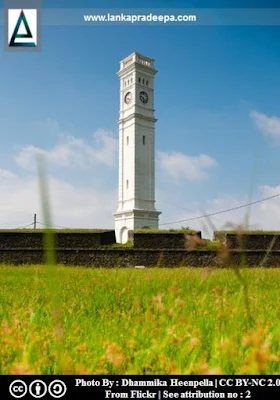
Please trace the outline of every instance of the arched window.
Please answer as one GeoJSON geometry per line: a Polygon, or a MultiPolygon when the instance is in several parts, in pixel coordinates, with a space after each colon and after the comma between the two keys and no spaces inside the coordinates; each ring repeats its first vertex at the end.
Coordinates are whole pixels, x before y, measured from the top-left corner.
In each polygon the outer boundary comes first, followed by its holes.
{"type": "Polygon", "coordinates": [[[141,83],[141,78],[139,76],[138,82],[141,83]]]}
{"type": "Polygon", "coordinates": [[[143,77],[142,82],[144,85],[145,83],[145,79],[143,77]]]}
{"type": "Polygon", "coordinates": [[[146,80],[146,84],[148,87],[148,80],[146,80]]]}

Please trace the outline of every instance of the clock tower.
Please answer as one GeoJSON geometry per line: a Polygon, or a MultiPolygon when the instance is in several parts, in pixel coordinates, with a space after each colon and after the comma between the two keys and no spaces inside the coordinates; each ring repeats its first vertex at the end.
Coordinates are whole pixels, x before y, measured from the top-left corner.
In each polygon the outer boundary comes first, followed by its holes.
{"type": "Polygon", "coordinates": [[[156,211],[155,206],[155,124],[156,120],[154,116],[154,77],[157,72],[154,66],[154,60],[143,56],[138,53],[134,53],[120,62],[120,69],[118,73],[120,80],[120,116],[118,121],[119,127],[119,175],[118,208],[115,214],[115,224],[116,242],[121,243],[127,243],[129,230],[147,228],[158,228],[158,219],[161,212],[156,211]]]}

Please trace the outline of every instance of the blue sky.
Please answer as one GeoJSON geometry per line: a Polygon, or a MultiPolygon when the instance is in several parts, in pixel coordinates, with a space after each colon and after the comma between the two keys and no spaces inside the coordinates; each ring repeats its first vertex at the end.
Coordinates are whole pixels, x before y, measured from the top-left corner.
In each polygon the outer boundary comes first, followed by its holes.
{"type": "MultiPolygon", "coordinates": [[[[12,227],[30,222],[34,212],[40,213],[34,158],[36,152],[44,153],[47,158],[55,225],[82,227],[114,227],[112,213],[117,209],[117,123],[119,104],[119,83],[116,74],[121,59],[136,51],[155,59],[158,72],[155,85],[156,131],[156,170],[157,208],[162,212],[161,223],[191,218],[205,212],[214,212],[246,203],[253,188],[253,200],[280,193],[280,54],[279,50],[280,26],[119,26],[44,26],[42,32],[42,52],[31,54],[0,52],[1,95],[0,130],[1,139],[0,186],[2,195],[0,199],[0,227],[12,227]]],[[[251,226],[266,229],[280,229],[280,200],[276,198],[252,207],[251,226]]],[[[246,209],[213,217],[212,221],[218,228],[227,222],[240,223],[246,209]]],[[[276,7],[277,2],[229,2],[226,7],[270,7],[276,7]]],[[[153,8],[169,8],[173,5],[194,8],[194,2],[153,1],[153,8]]],[[[120,13],[123,8],[146,7],[152,2],[118,2],[120,13]]],[[[113,2],[96,2],[84,1],[79,3],[79,7],[112,7],[113,2]]],[[[62,2],[45,1],[42,6],[50,8],[62,8],[62,2]]],[[[204,230],[199,220],[170,226],[188,225],[204,230]]],[[[224,7],[223,1],[210,2],[213,7],[224,7]]],[[[69,1],[67,7],[74,8],[76,3],[69,1]]],[[[195,8],[203,6],[203,2],[195,2],[195,8]]]]}

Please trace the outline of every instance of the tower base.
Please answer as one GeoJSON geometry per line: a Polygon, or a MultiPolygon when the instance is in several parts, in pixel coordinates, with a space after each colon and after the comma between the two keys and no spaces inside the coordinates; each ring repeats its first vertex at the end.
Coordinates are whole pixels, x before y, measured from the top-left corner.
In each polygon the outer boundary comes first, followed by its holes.
{"type": "Polygon", "coordinates": [[[126,243],[128,239],[128,231],[136,229],[158,229],[159,221],[159,216],[162,212],[155,211],[151,211],[132,209],[134,210],[129,210],[117,212],[114,214],[115,218],[115,227],[116,243],[126,243]]]}

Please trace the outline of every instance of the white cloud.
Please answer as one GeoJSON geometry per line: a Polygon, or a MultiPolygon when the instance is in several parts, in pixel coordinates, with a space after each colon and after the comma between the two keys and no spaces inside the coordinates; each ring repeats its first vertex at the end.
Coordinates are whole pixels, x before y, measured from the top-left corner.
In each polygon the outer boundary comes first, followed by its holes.
{"type": "Polygon", "coordinates": [[[208,176],[207,174],[207,170],[212,167],[217,165],[216,160],[205,154],[201,154],[195,157],[186,155],[182,153],[176,152],[166,153],[168,152],[158,152],[157,156],[160,167],[162,171],[178,182],[181,179],[185,179],[192,182],[205,180],[208,176]]]}
{"type": "MultiPolygon", "coordinates": [[[[116,192],[113,188],[100,191],[88,186],[81,186],[50,177],[48,181],[51,210],[53,217],[53,224],[66,227],[103,228],[114,228],[114,222],[112,212],[117,208],[117,201],[116,192]]],[[[36,176],[22,177],[11,174],[6,174],[6,180],[0,178],[0,228],[10,227],[15,228],[24,224],[32,223],[34,213],[38,213],[38,221],[43,222],[38,180],[36,176]]]]}
{"type": "Polygon", "coordinates": [[[3,181],[1,182],[8,180],[6,179],[11,179],[16,178],[16,175],[13,173],[9,171],[4,169],[0,169],[0,182],[3,181]]]}
{"type": "MultiPolygon", "coordinates": [[[[49,181],[51,211],[53,216],[53,226],[60,226],[78,228],[114,228],[114,218],[112,214],[117,209],[117,187],[99,190],[86,184],[80,185],[50,176],[49,181]]],[[[161,226],[162,228],[188,226],[203,231],[203,236],[212,238],[213,229],[230,228],[242,224],[247,209],[245,208],[209,217],[215,227],[211,226],[206,218],[189,221],[184,220],[207,214],[213,213],[248,203],[248,197],[224,196],[207,201],[202,200],[201,204],[188,204],[189,211],[175,205],[182,205],[182,196],[176,200],[173,195],[170,199],[170,205],[162,200],[168,200],[165,187],[157,189],[156,208],[162,212],[159,223],[183,221],[179,223],[161,226]]],[[[0,228],[10,228],[32,223],[33,214],[37,213],[38,221],[43,222],[38,181],[36,175],[32,174],[20,176],[6,170],[0,170],[0,228]]],[[[251,229],[261,229],[280,230],[280,225],[280,196],[251,206],[249,225],[251,229]]],[[[264,198],[280,193],[280,185],[275,187],[267,186],[261,186],[258,198],[264,198]]]]}
{"type": "MultiPolygon", "coordinates": [[[[91,143],[79,138],[66,134],[55,120],[49,119],[41,123],[36,123],[40,132],[45,129],[50,130],[59,141],[59,143],[48,149],[37,147],[31,144],[22,148],[15,157],[16,164],[21,167],[20,173],[16,174],[6,169],[0,169],[0,228],[13,228],[32,223],[33,215],[37,214],[38,221],[42,221],[43,217],[37,175],[36,155],[41,154],[48,165],[60,166],[65,167],[65,172],[71,171],[70,166],[76,169],[83,168],[83,182],[87,182],[86,177],[92,182],[92,167],[100,166],[99,172],[105,180],[106,172],[103,167],[112,167],[116,165],[117,148],[118,140],[109,132],[101,130],[94,133],[91,143]]],[[[48,178],[49,185],[51,210],[53,217],[53,224],[56,226],[94,228],[114,228],[114,218],[112,214],[117,209],[117,187],[98,186],[98,188],[91,184],[71,181],[71,174],[66,175],[66,179],[57,179],[56,168],[52,168],[53,173],[48,178]]]]}
{"type": "Polygon", "coordinates": [[[263,133],[275,139],[280,138],[280,118],[276,116],[272,116],[270,117],[266,115],[253,110],[252,112],[251,110],[250,116],[252,119],[257,128],[263,133]]]}
{"type": "Polygon", "coordinates": [[[261,203],[260,209],[261,213],[265,214],[269,213],[270,217],[274,219],[275,221],[275,225],[278,225],[278,230],[280,230],[280,185],[275,187],[271,187],[266,185],[260,187],[263,193],[265,198],[274,196],[278,196],[261,203]]]}
{"type": "MultiPolygon", "coordinates": [[[[266,185],[262,185],[264,186],[260,186],[261,191],[262,190],[265,197],[275,196],[277,195],[280,193],[280,185],[273,187],[266,185]]],[[[275,198],[277,202],[278,200],[279,202],[278,197],[275,197],[275,198]]],[[[275,201],[275,200],[268,200],[271,201],[275,201]]],[[[262,203],[265,204],[270,204],[268,203],[262,203]]],[[[280,196],[279,197],[280,199],[280,196]]]]}
{"type": "MultiPolygon", "coordinates": [[[[194,229],[201,230],[204,238],[213,238],[213,230],[226,229],[233,229],[244,225],[245,221],[245,217],[249,210],[248,228],[253,230],[257,229],[270,230],[280,230],[280,196],[275,198],[258,203],[251,206],[242,208],[232,211],[211,216],[207,218],[195,219],[202,215],[210,214],[247,204],[248,202],[269,197],[280,193],[280,186],[273,187],[267,186],[261,186],[259,196],[250,201],[246,196],[242,197],[226,196],[214,199],[198,204],[188,205],[188,210],[183,211],[181,207],[176,207],[176,201],[173,197],[169,206],[164,202],[161,203],[162,196],[160,192],[157,200],[158,209],[163,211],[160,223],[181,221],[160,226],[163,228],[174,228],[184,226],[189,226],[194,229]]],[[[180,204],[180,200],[177,203],[180,204]]]]}
{"type": "MultiPolygon", "coordinates": [[[[73,166],[86,168],[90,173],[92,165],[106,166],[110,167],[115,165],[117,151],[117,139],[104,131],[98,131],[93,138],[93,143],[89,144],[83,140],[72,136],[62,136],[60,143],[48,150],[30,145],[23,148],[16,157],[16,161],[22,168],[20,174],[16,174],[6,169],[0,169],[0,228],[21,226],[32,222],[33,214],[37,213],[38,221],[42,220],[41,206],[38,182],[36,175],[35,155],[39,153],[45,156],[47,163],[68,167],[73,166]]],[[[64,180],[57,177],[53,168],[53,174],[49,176],[50,200],[54,226],[94,228],[114,228],[114,218],[112,214],[117,209],[117,183],[111,187],[98,189],[86,183],[76,183],[70,179],[64,180]]],[[[249,199],[232,196],[224,196],[207,201],[202,201],[202,207],[198,204],[188,205],[186,210],[173,205],[182,205],[182,197],[185,193],[183,186],[177,201],[172,192],[170,202],[174,204],[169,206],[162,200],[168,200],[168,190],[165,185],[161,188],[157,188],[157,209],[162,212],[160,223],[184,220],[204,214],[212,213],[247,203],[249,199]]],[[[193,182],[207,179],[209,170],[218,164],[216,160],[207,155],[203,154],[193,157],[177,152],[158,152],[157,159],[162,171],[174,181],[183,179],[193,182]]],[[[256,204],[251,207],[249,224],[252,229],[280,229],[280,196],[270,200],[256,204]]],[[[243,222],[246,209],[242,209],[210,217],[216,229],[223,228],[228,221],[237,226],[243,222]]],[[[189,226],[203,231],[204,237],[212,237],[212,229],[205,218],[191,221],[183,221],[178,224],[171,224],[163,227],[172,227],[189,226]],[[208,236],[205,227],[209,229],[208,236]]],[[[261,186],[259,198],[271,196],[280,193],[280,186],[261,186]]],[[[106,179],[101,168],[101,179],[106,179]]]]}
{"type": "Polygon", "coordinates": [[[18,165],[25,169],[33,170],[35,167],[36,155],[43,155],[48,163],[64,166],[73,166],[83,168],[93,165],[100,164],[110,167],[115,166],[117,150],[117,139],[109,133],[103,130],[100,130],[93,134],[93,145],[88,144],[82,139],[75,138],[74,136],[67,136],[60,144],[56,145],[50,150],[43,149],[32,145],[25,146],[15,158],[18,165]]]}

